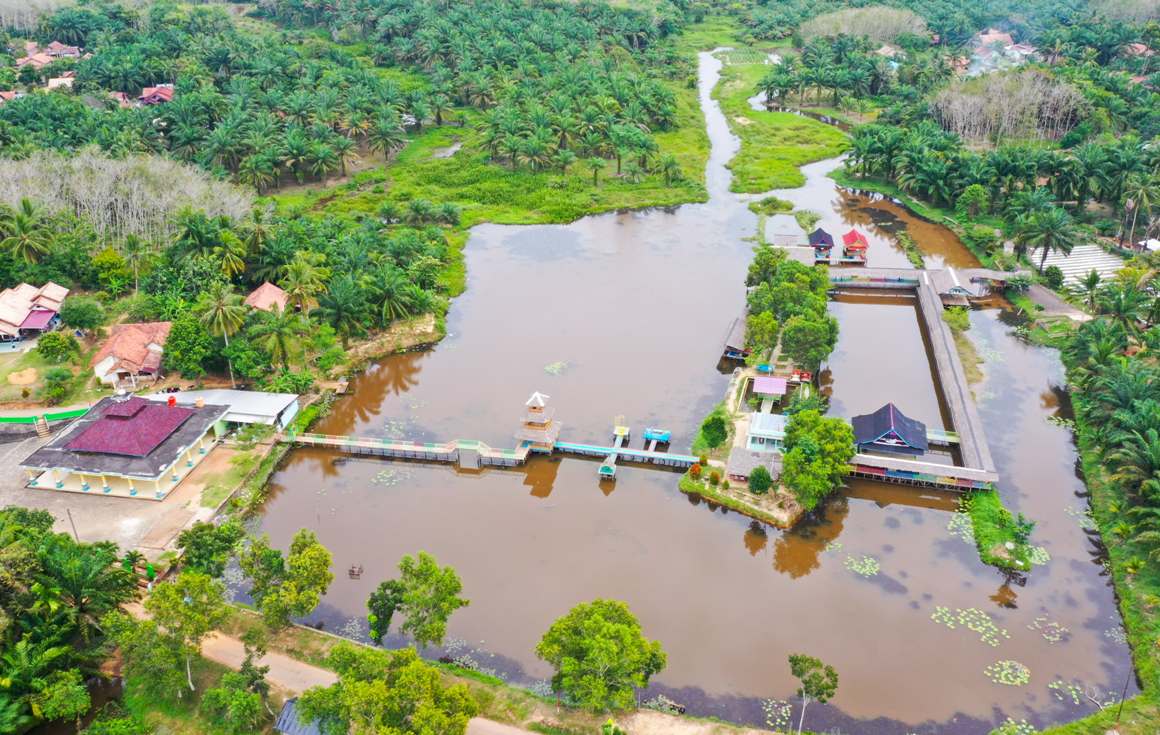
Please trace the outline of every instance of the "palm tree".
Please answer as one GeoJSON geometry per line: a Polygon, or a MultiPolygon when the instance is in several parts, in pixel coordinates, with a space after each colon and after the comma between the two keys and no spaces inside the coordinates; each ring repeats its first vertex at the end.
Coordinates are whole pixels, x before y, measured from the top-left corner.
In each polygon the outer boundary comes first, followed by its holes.
{"type": "Polygon", "coordinates": [[[0,213],[0,249],[6,250],[15,258],[30,264],[36,263],[50,248],[53,239],[51,231],[46,227],[38,208],[27,198],[22,198],[16,210],[10,213],[0,213]]]}
{"type": "Polygon", "coordinates": [[[684,177],[679,163],[674,155],[667,153],[661,156],[659,163],[659,168],[667,186],[671,186],[674,181],[679,181],[684,177]]]}
{"type": "Polygon", "coordinates": [[[585,166],[592,172],[594,187],[598,186],[598,180],[599,174],[605,165],[605,161],[603,159],[596,157],[591,157],[586,160],[585,166]]]}
{"type": "MultiPolygon", "coordinates": [[[[1142,209],[1150,218],[1152,209],[1160,195],[1160,189],[1157,185],[1156,179],[1152,177],[1132,176],[1129,180],[1124,190],[1125,208],[1133,213],[1128,238],[1129,243],[1135,243],[1135,232],[1139,215],[1142,209]]],[[[1121,246],[1124,240],[1121,235],[1121,246]]]]}
{"type": "Polygon", "coordinates": [[[329,269],[323,266],[326,257],[321,254],[306,250],[298,252],[292,261],[282,267],[280,285],[298,309],[304,312],[316,305],[316,297],[322,291],[330,273],[329,269]]]}
{"type": "Polygon", "coordinates": [[[141,266],[151,255],[151,248],[148,243],[136,235],[128,234],[122,244],[122,254],[128,266],[132,269],[134,276],[134,294],[139,292],[139,275],[141,266]]]}
{"type": "Polygon", "coordinates": [[[136,588],[135,578],[117,563],[116,546],[111,544],[102,544],[80,551],[76,543],[66,537],[54,537],[39,551],[42,573],[38,576],[37,587],[43,595],[55,601],[77,628],[83,641],[89,641],[92,629],[99,629],[98,622],[103,615],[114,609],[122,602],[130,598],[136,588]]]}
{"type": "Polygon", "coordinates": [[[1160,431],[1154,428],[1150,428],[1143,432],[1132,432],[1126,441],[1108,455],[1109,460],[1115,468],[1111,476],[1126,485],[1129,494],[1139,498],[1160,498],[1160,431]]]}
{"type": "Polygon", "coordinates": [[[341,337],[344,347],[348,345],[350,336],[364,331],[361,323],[366,314],[366,303],[364,294],[351,275],[347,274],[342,276],[331,283],[330,288],[319,298],[319,306],[316,312],[320,318],[332,325],[341,337]]]}
{"type": "Polygon", "coordinates": [[[261,314],[254,326],[250,328],[249,335],[264,349],[270,354],[272,359],[284,367],[288,367],[293,347],[299,337],[305,332],[306,324],[302,315],[289,309],[276,309],[261,314]]]}
{"type": "Polygon", "coordinates": [[[1090,312],[1095,312],[1097,298],[1102,280],[1100,273],[1095,269],[1093,269],[1079,281],[1079,290],[1085,297],[1090,312]]]}
{"type": "Polygon", "coordinates": [[[1070,253],[1074,246],[1081,243],[1084,238],[1068,213],[1060,207],[1052,207],[1046,210],[1036,211],[1023,218],[1018,226],[1016,238],[1021,245],[1031,251],[1042,248],[1042,254],[1038,270],[1042,273],[1047,256],[1052,252],[1070,253]]]}
{"type": "MultiPolygon", "coordinates": [[[[228,352],[229,336],[240,330],[245,321],[246,311],[242,297],[233,291],[228,283],[217,282],[204,291],[195,306],[195,311],[201,323],[215,336],[222,337],[228,352]]],[[[227,361],[232,386],[236,387],[231,361],[227,356],[227,361]]]]}
{"type": "Polygon", "coordinates": [[[1100,312],[1106,314],[1122,326],[1127,334],[1133,335],[1138,333],[1138,323],[1143,313],[1148,297],[1133,284],[1125,284],[1115,283],[1102,291],[1097,298],[1100,312]]]}

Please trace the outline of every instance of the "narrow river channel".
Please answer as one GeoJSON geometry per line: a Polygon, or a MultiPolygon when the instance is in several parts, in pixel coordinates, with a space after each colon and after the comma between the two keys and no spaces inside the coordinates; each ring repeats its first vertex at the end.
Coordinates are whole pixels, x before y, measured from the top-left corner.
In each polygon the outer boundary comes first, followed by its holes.
{"type": "MultiPolygon", "coordinates": [[[[551,675],[532,650],[545,629],[574,604],[602,596],[625,600],[670,656],[648,697],[660,691],[697,713],[762,725],[762,698],[791,699],[795,687],[786,662],[788,653],[807,652],[837,667],[842,683],[831,705],[810,707],[811,729],[864,733],[984,733],[1007,716],[1046,725],[1090,711],[1048,687],[1055,679],[1118,694],[1131,668],[1113,598],[1093,537],[1081,527],[1086,506],[1069,430],[1048,419],[1068,414],[1057,355],[1017,340],[1008,313],[996,308],[973,312],[971,335],[986,360],[984,380],[975,388],[1007,502],[1040,522],[1034,536],[1051,560],[1018,580],[980,563],[973,545],[949,532],[955,496],[859,481],[826,507],[820,518],[786,534],[680,493],[673,472],[623,467],[614,487],[598,483],[595,462],[544,458],[516,471],[461,473],[445,467],[344,458],[326,451],[296,449],[276,475],[259,529],[284,548],[296,528],[311,526],[335,555],[336,580],[312,621],[345,635],[364,636],[365,599],[379,581],[393,576],[400,555],[425,550],[457,568],[472,604],[452,617],[448,654],[528,686],[551,675]],[[931,620],[938,607],[989,613],[1001,630],[988,634],[931,620]],[[993,683],[984,670],[1001,660],[1019,661],[1032,671],[1025,687],[993,683]],[[873,555],[882,567],[877,576],[861,577],[846,560],[873,555]],[[365,566],[361,579],[349,579],[344,570],[353,563],[365,566]]],[[[721,396],[728,379],[715,368],[726,328],[743,306],[743,282],[757,220],[743,198],[730,193],[727,163],[739,148],[711,94],[721,63],[708,53],[700,56],[700,97],[712,146],[707,175],[710,201],[673,209],[591,216],[566,226],[479,226],[465,250],[471,284],[448,314],[448,337],[433,350],[390,357],[360,376],[317,430],[329,433],[434,439],[471,438],[506,448],[531,390],[550,394],[567,440],[606,440],[614,417],[623,414],[638,431],[651,424],[673,430],[675,447],[686,448],[700,419],[721,396]]],[[[888,300],[834,303],[843,333],[826,375],[836,414],[849,415],[892,401],[932,424],[943,418],[912,304],[888,300]]],[[[933,266],[974,262],[951,233],[885,201],[840,190],[825,175],[837,161],[808,165],[806,187],[777,195],[823,213],[825,228],[856,225],[871,234],[870,266],[906,266],[892,233],[906,227],[933,266]]]]}

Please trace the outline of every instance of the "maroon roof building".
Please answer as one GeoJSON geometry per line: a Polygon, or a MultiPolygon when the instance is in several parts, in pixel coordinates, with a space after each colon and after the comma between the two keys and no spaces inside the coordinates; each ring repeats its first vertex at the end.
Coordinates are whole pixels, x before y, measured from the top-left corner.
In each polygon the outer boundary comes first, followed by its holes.
{"type": "Polygon", "coordinates": [[[121,395],[105,398],[63,430],[47,444],[25,459],[20,466],[29,473],[29,487],[80,492],[90,492],[161,500],[191,472],[212,447],[222,427],[221,420],[230,407],[217,405],[178,406],[175,401],[161,403],[134,396],[121,395]]]}

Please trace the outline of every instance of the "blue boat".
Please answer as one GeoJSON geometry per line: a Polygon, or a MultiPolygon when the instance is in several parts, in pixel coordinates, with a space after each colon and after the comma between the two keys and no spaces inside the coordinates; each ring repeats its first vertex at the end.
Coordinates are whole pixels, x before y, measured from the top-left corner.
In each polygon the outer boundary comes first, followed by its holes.
{"type": "Polygon", "coordinates": [[[645,429],[643,437],[645,441],[669,442],[671,438],[671,431],[652,427],[651,427],[645,429]]]}

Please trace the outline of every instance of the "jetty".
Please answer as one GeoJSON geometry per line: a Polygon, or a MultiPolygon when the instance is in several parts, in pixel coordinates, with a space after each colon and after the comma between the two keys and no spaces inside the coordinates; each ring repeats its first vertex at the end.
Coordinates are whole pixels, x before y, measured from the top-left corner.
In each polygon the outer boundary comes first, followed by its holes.
{"type": "Polygon", "coordinates": [[[924,270],[877,268],[847,268],[830,272],[830,281],[835,291],[870,289],[905,290],[915,292],[920,318],[930,342],[931,351],[942,394],[948,408],[954,432],[936,432],[929,438],[936,443],[957,445],[963,466],[947,466],[912,458],[882,457],[877,454],[857,454],[853,461],[855,475],[900,482],[908,482],[951,488],[985,487],[997,482],[998,477],[985,435],[951,331],[942,316],[943,309],[964,299],[982,298],[1023,272],[1009,272],[984,269],[962,269],[924,270]]]}
{"type": "Polygon", "coordinates": [[[557,439],[561,425],[554,417],[554,410],[546,404],[550,397],[536,391],[525,405],[526,410],[516,435],[519,442],[515,448],[494,448],[479,440],[459,439],[442,442],[421,442],[402,439],[287,431],[277,436],[279,441],[305,446],[324,447],[351,455],[423,462],[451,464],[466,470],[476,470],[486,467],[516,467],[524,464],[535,454],[558,454],[604,459],[598,470],[598,477],[615,480],[617,461],[684,470],[700,461],[696,456],[657,450],[659,444],[667,444],[672,435],[667,430],[650,428],[645,433],[646,447],[638,449],[628,446],[631,431],[621,416],[614,421],[611,446],[561,441],[557,439]]]}

